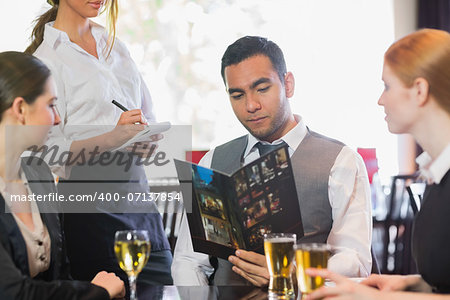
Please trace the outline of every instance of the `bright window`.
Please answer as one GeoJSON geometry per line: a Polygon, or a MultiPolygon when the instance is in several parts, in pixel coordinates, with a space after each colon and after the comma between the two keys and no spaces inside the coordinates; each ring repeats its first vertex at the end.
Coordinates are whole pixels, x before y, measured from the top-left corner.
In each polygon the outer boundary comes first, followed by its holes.
{"type": "MultiPolygon", "coordinates": [[[[384,119],[383,109],[376,104],[382,89],[381,74],[384,52],[393,40],[394,33],[392,0],[275,0],[196,0],[125,0],[120,2],[118,37],[127,44],[149,87],[154,100],[157,117],[160,121],[168,120],[175,124],[193,124],[193,147],[197,149],[210,148],[246,132],[232,113],[220,74],[220,59],[227,46],[243,35],[261,35],[273,40],[283,49],[288,67],[294,74],[296,81],[296,91],[291,103],[294,112],[302,115],[311,129],[340,140],[352,147],[377,147],[381,175],[386,179],[397,172],[396,147],[396,137],[388,132],[384,119]]],[[[24,50],[31,29],[30,22],[45,8],[49,8],[43,1],[23,0],[19,1],[2,1],[0,5],[2,40],[0,50],[24,50]]]]}

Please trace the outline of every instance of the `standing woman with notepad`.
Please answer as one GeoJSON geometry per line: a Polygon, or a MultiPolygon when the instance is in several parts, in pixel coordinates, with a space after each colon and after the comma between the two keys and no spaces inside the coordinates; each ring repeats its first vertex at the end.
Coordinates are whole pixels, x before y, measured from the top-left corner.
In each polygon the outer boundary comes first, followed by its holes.
{"type": "MultiPolygon", "coordinates": [[[[124,143],[110,133],[94,136],[90,134],[91,129],[105,125],[132,125],[129,130],[141,130],[142,125],[133,125],[137,123],[144,124],[155,121],[150,94],[143,80],[123,43],[115,38],[115,25],[118,12],[117,0],[48,0],[53,7],[37,19],[33,33],[31,45],[26,50],[44,61],[52,71],[56,80],[59,99],[57,105],[62,120],[60,124],[51,131],[48,146],[57,146],[60,152],[71,151],[76,158],[78,153],[95,151],[99,154],[117,147],[124,143]],[[108,30],[89,20],[104,11],[107,13],[108,30]],[[110,102],[116,100],[130,110],[124,112],[110,102]],[[92,125],[87,127],[80,125],[92,125]]],[[[154,284],[172,284],[170,270],[172,258],[169,244],[165,236],[160,216],[153,202],[151,213],[126,213],[127,207],[123,207],[123,213],[112,213],[101,209],[94,210],[101,213],[65,214],[65,229],[69,256],[73,276],[79,279],[90,278],[99,270],[113,271],[127,281],[125,273],[119,268],[114,252],[114,233],[119,230],[143,229],[149,231],[151,243],[151,253],[149,262],[139,276],[139,280],[154,284]]],[[[148,193],[149,187],[143,168],[134,164],[128,169],[112,164],[101,166],[76,165],[72,164],[53,165],[52,169],[61,179],[58,185],[59,191],[68,197],[73,194],[116,193],[123,195],[130,193],[148,193]],[[78,185],[73,182],[87,181],[89,183],[78,185]],[[104,182],[104,178],[113,178],[110,182],[104,182]]]]}

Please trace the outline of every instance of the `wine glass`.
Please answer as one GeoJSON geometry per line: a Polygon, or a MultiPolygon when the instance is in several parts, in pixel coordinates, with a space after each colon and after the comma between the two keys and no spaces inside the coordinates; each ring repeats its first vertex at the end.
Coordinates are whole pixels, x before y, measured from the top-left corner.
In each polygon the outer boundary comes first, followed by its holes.
{"type": "Polygon", "coordinates": [[[136,278],[148,261],[150,253],[150,243],[148,231],[144,230],[126,230],[124,231],[117,231],[115,234],[115,253],[119,263],[120,268],[127,273],[130,287],[130,300],[137,300],[136,293],[136,278]]]}

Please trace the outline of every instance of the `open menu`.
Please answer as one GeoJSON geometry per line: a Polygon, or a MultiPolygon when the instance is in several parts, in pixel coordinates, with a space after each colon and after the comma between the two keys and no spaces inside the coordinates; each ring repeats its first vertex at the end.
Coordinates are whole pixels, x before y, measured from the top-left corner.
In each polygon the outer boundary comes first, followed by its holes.
{"type": "MultiPolygon", "coordinates": [[[[303,237],[303,228],[292,168],[287,146],[285,145],[261,157],[230,175],[194,164],[187,162],[175,160],[179,180],[185,184],[192,183],[192,212],[187,214],[194,251],[208,254],[226,259],[238,248],[257,252],[263,254],[263,237],[265,233],[275,232],[296,233],[298,239],[303,237]]],[[[189,195],[183,195],[184,200],[189,195]]]]}

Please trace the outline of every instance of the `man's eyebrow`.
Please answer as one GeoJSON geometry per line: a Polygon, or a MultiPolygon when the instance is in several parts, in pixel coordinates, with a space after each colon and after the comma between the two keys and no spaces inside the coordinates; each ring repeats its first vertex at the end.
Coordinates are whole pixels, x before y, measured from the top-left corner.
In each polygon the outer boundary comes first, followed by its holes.
{"type": "MultiPolygon", "coordinates": [[[[263,77],[255,81],[250,85],[250,89],[254,89],[255,88],[259,85],[263,83],[269,83],[272,81],[268,78],[263,77]]],[[[244,90],[240,88],[231,88],[227,90],[230,95],[233,93],[244,93],[244,90]]]]}
{"type": "Polygon", "coordinates": [[[228,92],[230,95],[237,92],[238,93],[242,93],[244,92],[243,89],[237,88],[232,88],[228,89],[228,92]]]}
{"type": "Polygon", "coordinates": [[[256,88],[257,86],[263,83],[269,83],[271,82],[269,78],[268,78],[262,77],[264,78],[261,78],[252,83],[250,87],[252,89],[256,88]]]}

